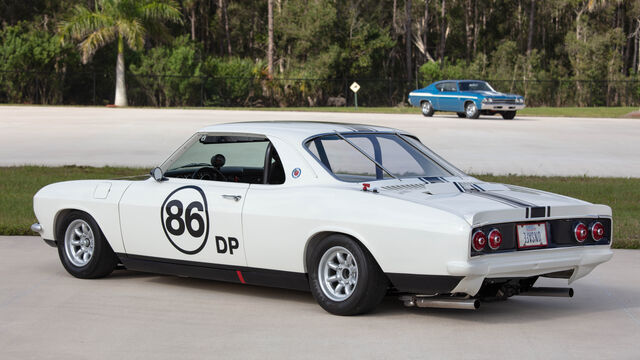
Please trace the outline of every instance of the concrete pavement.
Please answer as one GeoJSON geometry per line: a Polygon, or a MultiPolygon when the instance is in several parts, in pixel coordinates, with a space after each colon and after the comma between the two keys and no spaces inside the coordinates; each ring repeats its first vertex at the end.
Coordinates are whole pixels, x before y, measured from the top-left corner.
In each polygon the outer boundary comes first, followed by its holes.
{"type": "Polygon", "coordinates": [[[264,120],[297,120],[365,123],[400,128],[418,135],[425,144],[465,171],[475,173],[640,177],[640,120],[634,119],[557,118],[521,117],[507,121],[495,116],[472,120],[446,115],[425,118],[418,113],[409,115],[297,112],[176,109],[142,109],[138,108],[116,109],[87,107],[0,106],[0,166],[29,164],[46,165],[72,164],[101,166],[108,165],[140,166],[151,167],[159,164],[194,132],[207,125],[226,122],[264,120]]]}
{"type": "MultiPolygon", "coordinates": [[[[193,279],[119,271],[102,280],[79,280],[68,275],[59,262],[56,249],[47,246],[37,237],[0,237],[0,359],[104,359],[127,358],[182,359],[261,359],[274,358],[336,359],[340,358],[401,359],[639,359],[640,353],[640,250],[616,250],[613,259],[595,269],[593,273],[573,284],[576,294],[574,298],[514,297],[505,302],[484,303],[478,311],[404,308],[394,297],[388,297],[375,313],[356,317],[337,317],[324,312],[308,293],[193,279]]],[[[566,286],[566,281],[542,279],[538,285],[566,286]]]]}

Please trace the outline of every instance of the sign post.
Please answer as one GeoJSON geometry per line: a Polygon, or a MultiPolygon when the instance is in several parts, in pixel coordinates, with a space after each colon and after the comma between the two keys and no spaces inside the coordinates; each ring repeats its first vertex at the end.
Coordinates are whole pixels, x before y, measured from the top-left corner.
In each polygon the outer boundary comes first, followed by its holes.
{"type": "Polygon", "coordinates": [[[355,110],[359,109],[358,108],[357,97],[357,93],[360,88],[360,86],[357,82],[353,82],[350,87],[351,91],[353,91],[354,95],[355,110]]]}

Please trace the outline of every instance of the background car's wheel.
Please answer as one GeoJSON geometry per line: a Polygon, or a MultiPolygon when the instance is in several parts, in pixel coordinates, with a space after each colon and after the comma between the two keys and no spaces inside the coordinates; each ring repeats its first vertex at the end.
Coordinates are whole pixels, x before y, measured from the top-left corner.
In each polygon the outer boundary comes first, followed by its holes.
{"type": "Polygon", "coordinates": [[[427,117],[431,117],[434,114],[435,110],[430,102],[431,101],[423,101],[421,104],[421,106],[422,114],[427,117]]]}
{"type": "Polygon", "coordinates": [[[370,253],[351,238],[338,234],[334,234],[327,237],[311,251],[307,259],[310,287],[313,295],[321,307],[332,314],[341,315],[354,315],[368,312],[374,309],[381,301],[386,293],[388,285],[388,280],[370,253]]]}
{"type": "Polygon", "coordinates": [[[457,116],[460,118],[466,118],[466,114],[463,112],[457,112],[457,116]]]}
{"type": "Polygon", "coordinates": [[[58,252],[62,263],[66,270],[72,275],[79,278],[98,278],[103,277],[111,273],[114,269],[118,262],[117,258],[94,219],[89,215],[83,212],[73,211],[64,218],[57,238],[58,252]]]}
{"type": "Polygon", "coordinates": [[[511,120],[509,119],[514,119],[516,114],[516,111],[504,111],[506,112],[502,112],[501,114],[503,118],[504,119],[506,119],[511,120]]]}
{"type": "Polygon", "coordinates": [[[480,115],[480,111],[479,110],[474,102],[471,101],[465,104],[465,113],[467,118],[473,119],[477,119],[480,115]]]}

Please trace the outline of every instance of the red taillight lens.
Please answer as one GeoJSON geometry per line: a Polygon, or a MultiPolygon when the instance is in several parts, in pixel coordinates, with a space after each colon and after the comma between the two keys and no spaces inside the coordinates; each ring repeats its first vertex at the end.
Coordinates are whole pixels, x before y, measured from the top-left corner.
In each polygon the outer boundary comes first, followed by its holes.
{"type": "Polygon", "coordinates": [[[473,234],[472,239],[472,246],[475,251],[482,251],[487,243],[487,238],[486,236],[482,231],[478,230],[473,234]]]}
{"type": "Polygon", "coordinates": [[[497,250],[500,246],[502,242],[502,235],[499,230],[495,229],[493,229],[489,232],[488,239],[488,243],[489,247],[493,250],[497,250]]]}
{"type": "Polygon", "coordinates": [[[584,223],[580,222],[574,226],[574,232],[575,240],[581,243],[585,241],[588,235],[588,231],[587,227],[584,223]]]}
{"type": "Polygon", "coordinates": [[[605,231],[603,224],[599,222],[595,222],[590,225],[590,232],[592,237],[594,241],[599,241],[604,237],[605,231]]]}

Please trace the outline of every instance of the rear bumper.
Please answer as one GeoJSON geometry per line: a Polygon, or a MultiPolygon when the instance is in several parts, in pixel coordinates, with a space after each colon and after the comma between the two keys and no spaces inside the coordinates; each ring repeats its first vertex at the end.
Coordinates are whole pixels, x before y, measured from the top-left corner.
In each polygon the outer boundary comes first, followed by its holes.
{"type": "Polygon", "coordinates": [[[488,103],[482,103],[480,111],[481,110],[502,111],[514,111],[521,110],[525,108],[525,104],[520,104],[488,103]]]}
{"type": "Polygon", "coordinates": [[[609,246],[596,246],[589,246],[555,249],[544,249],[501,254],[480,256],[464,261],[453,261],[447,263],[447,270],[450,275],[464,277],[451,292],[456,293],[464,293],[475,295],[479,290],[485,278],[508,278],[529,277],[569,270],[573,270],[573,274],[569,280],[570,283],[588,274],[598,265],[611,259],[613,252],[609,246]]]}

